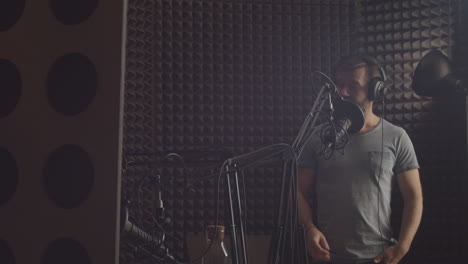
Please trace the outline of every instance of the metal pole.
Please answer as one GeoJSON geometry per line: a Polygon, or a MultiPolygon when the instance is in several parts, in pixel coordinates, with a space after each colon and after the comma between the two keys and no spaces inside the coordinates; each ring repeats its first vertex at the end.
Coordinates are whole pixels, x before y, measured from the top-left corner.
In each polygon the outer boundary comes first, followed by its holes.
{"type": "MultiPolygon", "coordinates": [[[[234,213],[233,200],[229,173],[227,173],[226,176],[227,185],[228,189],[229,203],[230,208],[231,226],[231,249],[233,257],[233,264],[239,264],[239,256],[237,240],[237,234],[235,222],[234,213]]],[[[229,171],[229,166],[226,166],[226,171],[229,171]]]]}
{"type": "Polygon", "coordinates": [[[240,231],[242,251],[243,262],[244,264],[248,264],[248,260],[246,242],[244,230],[242,218],[243,213],[241,203],[240,191],[239,187],[238,178],[238,174],[237,169],[234,173],[234,181],[236,189],[237,197],[238,208],[239,218],[240,231]]]}

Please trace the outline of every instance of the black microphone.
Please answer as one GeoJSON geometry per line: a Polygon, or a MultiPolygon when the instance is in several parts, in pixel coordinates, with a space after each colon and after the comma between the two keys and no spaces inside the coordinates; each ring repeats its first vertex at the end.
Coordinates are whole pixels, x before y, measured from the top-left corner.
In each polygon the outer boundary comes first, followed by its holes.
{"type": "Polygon", "coordinates": [[[323,128],[322,135],[322,141],[327,149],[340,149],[345,147],[347,143],[347,133],[354,133],[360,131],[364,124],[364,114],[361,108],[356,104],[348,100],[342,99],[341,98],[337,100],[334,100],[333,107],[333,115],[332,117],[334,126],[330,125],[323,128]]]}
{"type": "Polygon", "coordinates": [[[167,247],[164,243],[164,234],[156,236],[150,234],[129,220],[129,214],[127,206],[124,203],[121,207],[120,218],[120,226],[121,234],[125,233],[145,243],[153,244],[153,250],[155,250],[157,255],[163,260],[163,263],[186,264],[185,262],[180,262],[173,256],[169,253],[169,249],[167,247]]]}
{"type": "Polygon", "coordinates": [[[324,141],[326,143],[326,148],[335,148],[336,145],[342,145],[339,143],[343,140],[352,124],[352,122],[349,118],[345,118],[343,119],[337,120],[335,125],[335,129],[331,126],[327,127],[328,129],[326,134],[325,132],[324,141]]]}
{"type": "Polygon", "coordinates": [[[129,215],[128,208],[124,205],[121,206],[120,221],[120,227],[121,233],[127,233],[132,236],[147,243],[156,244],[160,245],[161,243],[162,245],[163,240],[162,236],[160,237],[153,236],[142,229],[129,220],[129,215]]]}

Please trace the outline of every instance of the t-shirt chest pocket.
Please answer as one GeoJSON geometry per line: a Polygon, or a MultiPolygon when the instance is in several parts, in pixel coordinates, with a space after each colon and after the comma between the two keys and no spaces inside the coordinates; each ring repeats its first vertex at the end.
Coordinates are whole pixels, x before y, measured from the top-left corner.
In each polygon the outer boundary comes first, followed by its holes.
{"type": "Polygon", "coordinates": [[[368,154],[368,162],[369,170],[370,174],[376,176],[374,177],[378,177],[380,173],[380,170],[382,170],[382,173],[388,174],[390,173],[391,174],[393,169],[394,159],[393,155],[389,152],[373,151],[369,151],[368,154]]]}

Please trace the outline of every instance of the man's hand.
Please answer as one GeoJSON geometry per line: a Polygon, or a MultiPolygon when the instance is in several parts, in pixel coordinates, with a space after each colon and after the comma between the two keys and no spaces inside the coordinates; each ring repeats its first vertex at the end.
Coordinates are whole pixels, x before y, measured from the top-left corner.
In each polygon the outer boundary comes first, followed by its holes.
{"type": "Polygon", "coordinates": [[[322,232],[320,232],[316,227],[312,227],[308,229],[307,229],[306,233],[307,239],[307,248],[308,252],[313,258],[318,259],[330,260],[330,249],[325,237],[322,232]]]}
{"type": "Polygon", "coordinates": [[[387,248],[378,256],[374,259],[374,262],[377,263],[394,264],[398,264],[399,262],[404,256],[408,251],[409,249],[399,244],[397,244],[387,248]]]}

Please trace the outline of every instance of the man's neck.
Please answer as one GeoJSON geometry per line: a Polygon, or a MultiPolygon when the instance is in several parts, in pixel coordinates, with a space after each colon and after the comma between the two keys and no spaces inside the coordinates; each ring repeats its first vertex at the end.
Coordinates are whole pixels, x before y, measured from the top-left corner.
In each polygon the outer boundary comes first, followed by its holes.
{"type": "Polygon", "coordinates": [[[372,108],[372,103],[371,105],[367,107],[367,108],[364,112],[364,124],[359,133],[362,134],[367,132],[370,131],[378,126],[380,121],[380,117],[379,117],[373,113],[372,108]]]}

